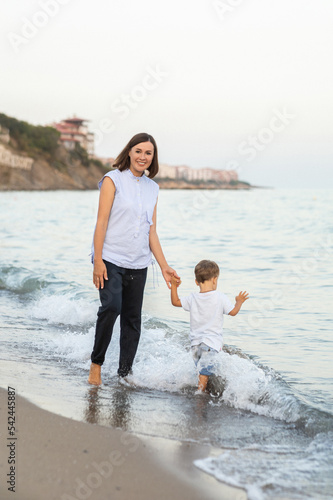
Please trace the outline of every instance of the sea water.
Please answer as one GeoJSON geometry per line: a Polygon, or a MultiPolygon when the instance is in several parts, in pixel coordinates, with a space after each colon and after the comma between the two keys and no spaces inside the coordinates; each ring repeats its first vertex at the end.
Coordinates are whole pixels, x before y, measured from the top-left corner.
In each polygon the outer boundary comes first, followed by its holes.
{"type": "Polygon", "coordinates": [[[92,283],[92,270],[89,253],[97,211],[98,192],[1,192],[0,197],[1,255],[0,264],[0,371],[2,387],[13,386],[17,392],[44,408],[75,419],[125,429],[140,434],[210,444],[217,450],[213,456],[195,462],[196,466],[220,480],[246,489],[250,500],[293,499],[328,499],[333,497],[333,369],[332,305],[333,301],[332,230],[332,190],[255,190],[250,191],[161,190],[158,205],[158,233],[168,262],[181,276],[180,296],[195,290],[193,268],[200,259],[215,259],[221,270],[218,287],[232,299],[242,290],[248,290],[250,297],[237,317],[225,317],[224,351],[220,353],[215,376],[210,382],[211,395],[195,396],[197,377],[189,349],[189,316],[184,310],[171,306],[169,292],[160,274],[149,269],[144,302],[142,336],[133,369],[134,387],[122,385],[116,375],[119,350],[119,325],[117,321],[102,373],[104,386],[98,388],[87,385],[96,314],[99,303],[98,294],[92,283]]]}

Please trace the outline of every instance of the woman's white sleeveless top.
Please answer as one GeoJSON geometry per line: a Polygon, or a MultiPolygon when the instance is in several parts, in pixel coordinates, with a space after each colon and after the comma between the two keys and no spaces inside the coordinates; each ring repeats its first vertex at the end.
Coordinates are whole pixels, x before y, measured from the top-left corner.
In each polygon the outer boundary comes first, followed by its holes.
{"type": "MultiPolygon", "coordinates": [[[[113,205],[111,210],[107,229],[102,254],[102,258],[121,267],[132,269],[142,269],[148,267],[152,261],[152,256],[149,244],[149,235],[150,227],[153,223],[152,218],[158,195],[159,187],[156,183],[145,175],[137,177],[128,169],[122,172],[117,169],[107,173],[98,184],[100,189],[105,176],[110,177],[114,183],[116,190],[113,205]]],[[[92,261],[94,254],[94,249],[92,246],[92,261]]]]}

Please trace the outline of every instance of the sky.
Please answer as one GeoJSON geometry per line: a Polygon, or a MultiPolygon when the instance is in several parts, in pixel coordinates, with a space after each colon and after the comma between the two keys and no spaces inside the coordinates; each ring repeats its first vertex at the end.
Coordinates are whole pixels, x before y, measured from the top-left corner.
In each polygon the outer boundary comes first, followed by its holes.
{"type": "Polygon", "coordinates": [[[332,58],[333,36],[333,0],[171,0],[164,2],[153,0],[44,0],[33,1],[17,0],[13,2],[2,2],[0,23],[1,37],[0,112],[34,124],[46,125],[75,115],[87,119],[96,139],[96,155],[115,158],[135,133],[147,132],[153,135],[158,145],[160,162],[197,168],[236,169],[240,179],[256,185],[283,188],[333,188],[333,144],[333,71],[332,58]]]}

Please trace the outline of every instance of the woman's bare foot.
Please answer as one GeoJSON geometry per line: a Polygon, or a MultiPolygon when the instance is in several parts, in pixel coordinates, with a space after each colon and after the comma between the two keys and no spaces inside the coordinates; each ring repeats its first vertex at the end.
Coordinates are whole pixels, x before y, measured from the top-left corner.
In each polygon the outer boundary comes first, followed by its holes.
{"type": "Polygon", "coordinates": [[[101,375],[101,366],[97,364],[93,363],[91,363],[90,371],[88,379],[88,382],[89,384],[98,386],[102,384],[101,375]]]}

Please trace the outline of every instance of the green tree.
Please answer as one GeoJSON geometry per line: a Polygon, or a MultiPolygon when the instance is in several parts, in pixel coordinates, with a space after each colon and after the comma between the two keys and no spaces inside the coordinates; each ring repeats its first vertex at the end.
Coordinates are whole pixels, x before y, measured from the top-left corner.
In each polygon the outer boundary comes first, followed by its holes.
{"type": "Polygon", "coordinates": [[[10,137],[14,139],[20,149],[31,155],[42,154],[53,160],[58,144],[60,133],[52,127],[35,126],[8,116],[0,112],[0,124],[9,129],[10,137]]]}

